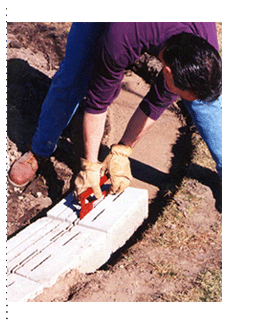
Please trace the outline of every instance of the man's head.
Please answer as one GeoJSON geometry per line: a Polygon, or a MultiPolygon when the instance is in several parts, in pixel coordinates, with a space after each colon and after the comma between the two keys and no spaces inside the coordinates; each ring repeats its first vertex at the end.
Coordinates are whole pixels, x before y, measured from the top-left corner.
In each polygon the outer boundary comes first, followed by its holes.
{"type": "Polygon", "coordinates": [[[216,100],[222,94],[222,65],[221,58],[218,52],[204,39],[195,35],[187,33],[181,33],[169,39],[162,53],[162,60],[165,65],[163,71],[164,77],[169,88],[175,93],[179,94],[183,99],[191,101],[197,99],[209,102],[216,100]]]}

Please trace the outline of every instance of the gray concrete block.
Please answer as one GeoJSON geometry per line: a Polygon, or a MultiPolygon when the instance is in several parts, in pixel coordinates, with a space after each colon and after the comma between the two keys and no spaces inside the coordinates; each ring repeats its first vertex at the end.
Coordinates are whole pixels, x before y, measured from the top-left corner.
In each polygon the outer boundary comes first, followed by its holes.
{"type": "Polygon", "coordinates": [[[148,217],[148,194],[147,190],[128,187],[123,193],[116,195],[109,195],[105,198],[100,200],[94,209],[87,214],[82,220],[78,220],[78,215],[80,207],[76,205],[74,201],[68,206],[68,210],[62,213],[54,214],[56,213],[51,211],[48,215],[48,217],[56,217],[56,219],[70,223],[73,222],[79,226],[100,231],[107,233],[107,245],[111,253],[115,252],[120,247],[129,239],[137,228],[143,223],[144,219],[148,217]]]}
{"type": "Polygon", "coordinates": [[[125,243],[148,216],[148,191],[141,189],[127,188],[124,192],[118,195],[112,195],[107,201],[107,199],[99,205],[95,209],[88,214],[89,215],[79,222],[79,226],[82,226],[104,232],[107,234],[107,244],[111,251],[114,252],[119,248],[125,244],[125,243]]]}
{"type": "Polygon", "coordinates": [[[69,195],[48,212],[48,217],[44,217],[31,224],[7,242],[7,253],[8,285],[7,290],[10,301],[22,301],[33,298],[45,288],[54,285],[59,278],[73,269],[77,269],[82,272],[89,273],[93,272],[107,262],[111,255],[127,241],[148,215],[148,195],[147,190],[128,188],[120,195],[110,195],[98,202],[96,206],[84,219],[80,220],[78,216],[80,206],[69,195]]]}
{"type": "MultiPolygon", "coordinates": [[[[72,269],[79,269],[83,272],[93,272],[108,260],[110,255],[107,249],[105,249],[106,236],[104,233],[81,227],[71,225],[71,224],[57,220],[52,220],[44,218],[35,222],[34,226],[36,230],[40,220],[41,231],[37,230],[33,235],[25,239],[8,253],[7,265],[9,273],[14,273],[43,284],[49,286],[55,283],[58,277],[72,269]],[[46,226],[42,227],[44,219],[46,222],[46,226]]],[[[19,233],[19,238],[24,235],[23,231],[19,233]]]]}
{"type": "MultiPolygon", "coordinates": [[[[20,232],[14,236],[15,238],[16,239],[12,238],[7,241],[7,247],[6,247],[8,255],[11,257],[12,255],[12,250],[14,250],[17,246],[21,245],[25,241],[29,242],[28,241],[32,236],[36,235],[37,232],[41,232],[47,225],[48,227],[48,223],[52,222],[52,219],[48,219],[44,217],[33,223],[28,226],[20,232]]],[[[27,243],[26,246],[27,246],[31,245],[27,243]]]]}

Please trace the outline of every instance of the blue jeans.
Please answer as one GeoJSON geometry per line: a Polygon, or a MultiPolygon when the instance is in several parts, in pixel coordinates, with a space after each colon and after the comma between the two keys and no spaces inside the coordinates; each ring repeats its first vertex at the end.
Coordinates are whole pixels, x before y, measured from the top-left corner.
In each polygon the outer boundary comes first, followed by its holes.
{"type": "Polygon", "coordinates": [[[192,118],[194,123],[200,134],[206,143],[210,151],[212,156],[216,163],[216,168],[219,175],[222,179],[222,94],[217,100],[211,103],[206,103],[198,100],[192,101],[183,101],[190,114],[192,118]]]}
{"type": "Polygon", "coordinates": [[[61,63],[59,69],[53,78],[51,85],[42,106],[37,130],[33,137],[31,146],[34,153],[44,157],[48,157],[55,151],[58,140],[62,132],[69,123],[77,109],[80,102],[85,95],[90,77],[93,58],[96,53],[96,46],[101,35],[104,29],[104,23],[73,23],[70,31],[68,35],[65,57],[61,63]]]}

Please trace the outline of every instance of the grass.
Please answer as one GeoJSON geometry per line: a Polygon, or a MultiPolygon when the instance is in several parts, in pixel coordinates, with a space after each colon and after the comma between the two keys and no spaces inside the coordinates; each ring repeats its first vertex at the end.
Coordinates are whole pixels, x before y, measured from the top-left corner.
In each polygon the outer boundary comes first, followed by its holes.
{"type": "Polygon", "coordinates": [[[185,178],[178,192],[170,199],[170,203],[165,207],[162,213],[159,217],[154,227],[155,232],[153,240],[156,245],[163,246],[168,246],[177,249],[181,249],[186,246],[190,244],[197,235],[192,232],[188,223],[194,215],[196,210],[202,202],[202,197],[198,194],[191,188],[195,188],[197,181],[185,178]]]}
{"type": "Polygon", "coordinates": [[[170,262],[166,262],[168,261],[160,260],[162,261],[156,261],[158,262],[151,261],[151,265],[152,265],[154,271],[163,279],[170,280],[168,281],[175,280],[181,280],[186,278],[185,271],[181,269],[174,266],[175,265],[170,262]]]}
{"type": "MultiPolygon", "coordinates": [[[[197,178],[189,177],[189,171],[187,171],[179,188],[175,191],[171,190],[168,194],[167,204],[148,233],[153,245],[163,251],[169,251],[171,257],[174,253],[174,258],[164,259],[164,256],[159,255],[157,260],[150,260],[149,263],[154,273],[164,280],[171,284],[172,293],[162,292],[156,295],[154,301],[159,302],[222,302],[222,271],[221,267],[222,231],[222,224],[220,214],[215,221],[210,220],[210,215],[206,213],[206,205],[204,202],[204,193],[207,192],[207,185],[201,185],[200,180],[209,169],[208,175],[212,174],[215,170],[215,164],[207,147],[199,134],[193,129],[192,138],[192,158],[187,169],[191,169],[192,165],[197,165],[201,167],[194,172],[190,171],[191,176],[196,174],[197,178]],[[200,210],[205,223],[195,223],[197,215],[200,210]],[[200,255],[204,258],[199,260],[200,255]]],[[[212,215],[212,219],[216,216],[212,215]]]]}
{"type": "Polygon", "coordinates": [[[202,301],[207,302],[222,301],[222,270],[207,270],[203,273],[199,275],[196,281],[196,288],[194,288],[196,291],[196,296],[197,294],[199,300],[202,301]]]}
{"type": "Polygon", "coordinates": [[[193,133],[192,140],[192,144],[194,148],[192,159],[192,163],[195,163],[203,167],[208,168],[211,170],[216,171],[216,164],[214,160],[212,158],[207,146],[198,133],[193,133]]]}
{"type": "MultiPolygon", "coordinates": [[[[169,196],[167,205],[166,205],[153,226],[149,230],[146,234],[151,241],[153,246],[160,249],[160,251],[167,251],[170,257],[166,259],[162,253],[154,260],[149,260],[149,264],[153,272],[163,280],[169,282],[173,292],[160,292],[154,297],[154,301],[159,302],[222,302],[222,285],[221,254],[222,224],[220,215],[215,221],[210,221],[205,209],[204,198],[204,194],[208,189],[200,184],[200,180],[188,178],[187,173],[182,182],[180,187],[175,194],[169,196]],[[196,213],[201,211],[206,223],[195,225],[196,213]],[[204,256],[203,260],[199,260],[200,255],[204,256]]],[[[200,165],[207,169],[211,170],[211,172],[215,170],[215,164],[205,144],[198,133],[193,132],[192,137],[193,152],[191,162],[189,166],[191,169],[191,163],[200,165]]]]}
{"type": "Polygon", "coordinates": [[[161,294],[157,297],[155,301],[160,302],[222,302],[222,270],[206,270],[200,273],[199,274],[193,283],[193,288],[189,289],[184,289],[178,292],[166,294],[161,294]]]}

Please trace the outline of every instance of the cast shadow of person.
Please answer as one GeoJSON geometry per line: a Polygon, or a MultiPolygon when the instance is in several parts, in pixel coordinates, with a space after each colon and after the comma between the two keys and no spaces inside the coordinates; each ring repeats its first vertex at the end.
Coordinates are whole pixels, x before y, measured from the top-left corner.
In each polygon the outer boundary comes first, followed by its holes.
{"type": "Polygon", "coordinates": [[[156,198],[150,205],[150,211],[152,222],[156,220],[160,211],[169,203],[169,193],[174,194],[179,190],[184,178],[194,179],[211,189],[215,202],[215,208],[222,214],[222,182],[217,172],[192,162],[192,157],[194,150],[194,146],[191,138],[196,130],[191,117],[182,101],[178,101],[176,105],[170,108],[178,118],[182,121],[184,126],[178,129],[179,135],[171,149],[173,154],[171,167],[170,167],[168,179],[164,179],[156,198]]]}
{"type": "Polygon", "coordinates": [[[204,185],[210,188],[212,192],[213,196],[215,200],[215,207],[221,214],[222,212],[222,183],[220,178],[218,174],[214,171],[207,168],[194,163],[192,163],[189,167],[187,177],[192,179],[196,179],[197,180],[204,185]]]}
{"type": "MultiPolygon", "coordinates": [[[[198,181],[207,187],[211,189],[213,196],[215,200],[215,207],[218,212],[222,213],[222,182],[220,177],[217,172],[192,162],[191,157],[194,151],[194,147],[191,139],[193,134],[198,131],[197,130],[189,113],[184,105],[183,101],[180,101],[176,104],[179,108],[181,113],[184,117],[187,125],[186,127],[188,136],[188,140],[187,157],[188,161],[185,161],[188,166],[185,174],[186,178],[194,179],[198,181]]],[[[180,152],[174,152],[175,155],[180,152]]],[[[176,150],[176,146],[172,149],[176,150]]],[[[175,114],[177,113],[175,110],[175,114]]]]}
{"type": "MultiPolygon", "coordinates": [[[[43,73],[29,65],[25,60],[19,59],[11,59],[7,61],[7,136],[17,146],[17,150],[23,154],[30,149],[32,138],[37,128],[39,115],[41,111],[41,107],[51,84],[51,79],[43,73]]],[[[52,163],[49,158],[44,167],[39,171],[44,178],[48,189],[48,194],[52,201],[61,195],[64,182],[59,179],[52,163]]],[[[67,164],[70,169],[74,167],[72,155],[73,149],[72,144],[64,139],[70,135],[70,132],[67,128],[62,134],[58,147],[54,155],[58,160],[67,164]],[[67,154],[62,150],[66,146],[67,154]]]]}

